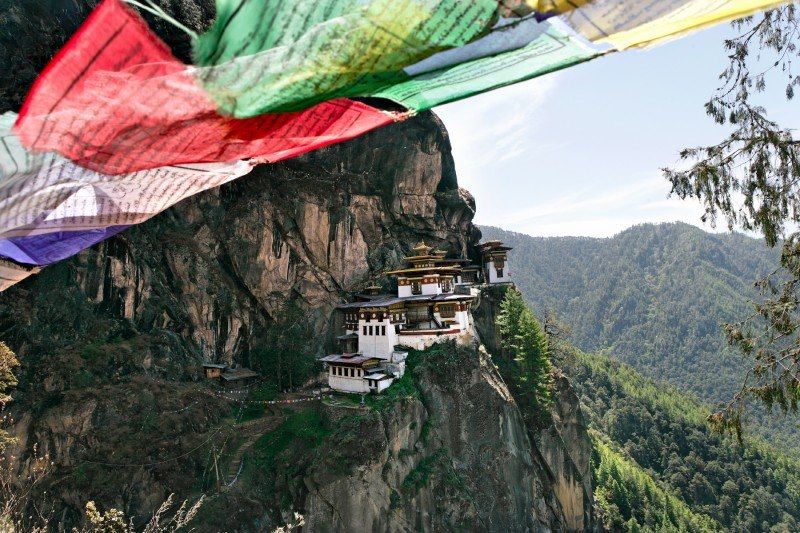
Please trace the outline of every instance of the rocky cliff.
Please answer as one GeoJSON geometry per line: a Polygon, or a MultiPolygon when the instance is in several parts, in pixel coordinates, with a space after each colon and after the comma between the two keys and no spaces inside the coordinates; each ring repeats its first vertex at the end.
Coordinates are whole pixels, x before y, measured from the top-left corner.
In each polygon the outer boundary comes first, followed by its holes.
{"type": "MultiPolygon", "coordinates": [[[[259,367],[256,354],[268,350],[290,302],[309,327],[308,355],[325,351],[336,332],[332,308],[397,264],[420,239],[457,255],[471,255],[480,234],[472,224],[475,202],[457,183],[447,133],[436,116],[427,112],[413,119],[284,163],[260,167],[247,177],[194,198],[0,294],[0,336],[21,359],[20,382],[2,425],[18,440],[4,454],[22,487],[45,455],[53,464],[30,493],[47,520],[67,526],[79,522],[85,502],[94,499],[101,508],[118,507],[140,524],[172,492],[182,499],[211,494],[195,524],[202,531],[271,531],[297,511],[305,514],[308,531],[400,531],[466,528],[491,531],[574,530],[591,526],[591,495],[585,433],[577,401],[566,382],[561,382],[552,425],[544,435],[529,430],[487,353],[476,348],[417,355],[419,364],[391,394],[366,406],[303,402],[298,408],[260,407],[223,398],[215,386],[200,381],[199,363],[211,360],[259,367]]],[[[17,108],[26,86],[95,2],[81,0],[60,11],[57,3],[42,0],[14,6],[0,22],[25,53],[1,55],[19,76],[0,79],[0,111],[17,108]]],[[[214,15],[210,1],[158,2],[191,27],[199,29],[214,15]]],[[[155,26],[181,56],[187,56],[186,40],[162,24],[155,26]]]]}
{"type": "MultiPolygon", "coordinates": [[[[0,334],[24,362],[16,407],[29,427],[16,433],[39,435],[40,451],[62,459],[93,447],[83,441],[95,432],[91,420],[99,421],[87,396],[95,394],[98,387],[124,387],[137,376],[172,381],[196,380],[200,361],[248,364],[253,347],[263,342],[282,306],[291,299],[310,317],[320,351],[331,331],[329,326],[334,305],[369,282],[382,270],[397,265],[409,247],[422,238],[461,255],[479,235],[471,223],[475,205],[468,193],[458,189],[446,131],[431,113],[410,121],[281,165],[259,167],[253,174],[230,185],[193,198],[155,218],[68,261],[62,261],[0,296],[0,334]],[[80,398],[80,412],[64,413],[64,399],[73,398],[67,409],[80,398]],[[76,427],[63,427],[51,418],[80,420],[76,427]]],[[[159,402],[169,402],[169,391],[161,391],[159,402]]],[[[116,391],[106,391],[105,399],[115,398],[116,391]]]]}
{"type": "MultiPolygon", "coordinates": [[[[287,508],[304,512],[310,531],[406,531],[461,527],[491,531],[579,530],[592,524],[588,441],[576,398],[564,379],[560,381],[552,426],[541,433],[529,431],[487,353],[475,349],[466,354],[453,347],[448,357],[430,357],[415,370],[412,394],[359,415],[354,423],[348,406],[319,406],[327,432],[317,448],[286,457],[301,485],[249,470],[260,464],[269,473],[276,463],[259,463],[259,446],[239,452],[244,440],[269,439],[270,431],[292,417],[278,411],[264,414],[262,426],[241,425],[241,410],[198,382],[198,363],[211,360],[249,364],[249,352],[263,340],[286,300],[295,300],[317,333],[319,348],[332,333],[333,306],[396,264],[413,243],[422,239],[458,254],[468,254],[479,236],[471,223],[475,207],[468,193],[457,186],[446,132],[434,114],[426,115],[282,165],[259,168],[255,174],[215,191],[190,199],[160,216],[66,262],[54,266],[4,294],[0,303],[0,332],[23,361],[23,374],[12,412],[16,421],[10,428],[19,441],[10,451],[22,476],[34,466],[36,454],[48,454],[55,464],[48,497],[61,521],[75,522],[87,498],[119,507],[140,520],[172,491],[182,496],[215,491],[210,467],[214,454],[225,464],[247,457],[249,467],[236,487],[210,504],[201,529],[259,529],[277,526],[287,508]],[[341,454],[347,447],[348,461],[332,464],[330,458],[341,454]],[[229,506],[245,510],[232,516],[222,511],[229,506]]],[[[498,295],[486,297],[477,311],[478,325],[492,347],[491,327],[498,295]]]]}
{"type": "MultiPolygon", "coordinates": [[[[431,531],[454,530],[493,531],[580,531],[592,528],[590,478],[579,478],[571,468],[573,457],[585,462],[588,470],[590,447],[583,445],[584,436],[579,435],[575,445],[564,445],[561,429],[572,425],[572,421],[552,427],[543,438],[531,433],[489,354],[482,348],[463,349],[449,344],[427,352],[412,355],[414,394],[399,402],[385,403],[368,426],[374,433],[367,459],[345,476],[327,475],[326,463],[316,467],[307,478],[308,496],[305,507],[311,531],[431,531]]],[[[578,409],[577,398],[568,398],[558,409],[578,409]]],[[[330,447],[339,444],[332,438],[330,447]]]]}
{"type": "Polygon", "coordinates": [[[153,373],[203,360],[248,363],[248,354],[288,299],[309,312],[322,343],[334,305],[372,281],[382,271],[397,265],[413,243],[423,239],[456,254],[466,254],[480,233],[471,224],[475,206],[470,194],[458,187],[446,132],[434,114],[425,115],[284,164],[258,167],[252,174],[230,185],[190,199],[159,216],[70,260],[45,269],[40,275],[3,294],[0,316],[6,317],[7,339],[23,357],[35,350],[50,351],[77,341],[104,342],[110,338],[138,338],[137,359],[126,364],[153,373]],[[46,299],[52,305],[33,305],[46,299]]]}
{"type": "MultiPolygon", "coordinates": [[[[467,192],[458,188],[446,132],[434,114],[425,115],[281,165],[260,167],[252,176],[184,202],[154,219],[20,284],[0,297],[0,333],[23,361],[21,381],[11,412],[16,422],[9,428],[19,441],[10,451],[20,475],[30,471],[38,454],[48,454],[55,463],[46,499],[64,522],[76,521],[87,498],[118,507],[140,520],[172,491],[183,497],[216,490],[211,465],[215,453],[224,466],[244,456],[258,458],[257,445],[245,454],[237,451],[249,430],[255,440],[287,420],[285,412],[266,413],[261,435],[241,423],[241,410],[197,381],[197,364],[210,360],[250,364],[250,352],[263,341],[287,299],[295,302],[312,321],[319,350],[332,334],[332,307],[397,263],[420,238],[457,254],[470,254],[479,234],[470,223],[476,206],[467,192]]],[[[415,371],[415,392],[392,407],[362,414],[353,442],[340,436],[341,407],[320,407],[327,435],[316,449],[317,459],[292,475],[253,482],[255,458],[235,488],[207,505],[207,529],[258,530],[279,525],[283,511],[294,508],[306,514],[310,530],[428,530],[467,526],[479,530],[509,531],[581,529],[588,524],[589,474],[574,463],[588,464],[585,429],[571,415],[579,411],[573,394],[556,403],[561,413],[549,434],[542,437],[527,431],[517,408],[486,353],[474,352],[442,374],[432,362],[415,371]],[[342,442],[352,448],[347,470],[328,462],[342,442]],[[223,505],[245,510],[232,516],[219,509],[223,505]]],[[[304,453],[285,462],[302,466],[304,453]]]]}

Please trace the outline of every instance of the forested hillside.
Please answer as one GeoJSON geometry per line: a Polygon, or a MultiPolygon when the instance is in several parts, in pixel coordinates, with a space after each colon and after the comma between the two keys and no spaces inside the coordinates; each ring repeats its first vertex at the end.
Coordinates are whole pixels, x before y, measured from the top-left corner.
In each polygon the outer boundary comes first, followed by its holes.
{"type": "Polygon", "coordinates": [[[594,444],[593,465],[597,499],[604,511],[603,522],[613,531],[665,530],[702,531],[797,531],[800,526],[800,462],[783,455],[759,439],[749,438],[742,447],[731,438],[724,438],[712,432],[704,421],[707,411],[695,401],[671,387],[657,384],[645,378],[629,367],[599,355],[591,355],[567,348],[561,351],[561,364],[576,388],[589,421],[594,444]]]}
{"type": "MultiPolygon", "coordinates": [[[[536,405],[523,399],[544,384],[555,390],[564,373],[571,382],[581,406],[580,425],[589,428],[592,446],[591,470],[594,482],[594,495],[601,512],[598,516],[608,531],[690,531],[795,532],[800,525],[800,461],[756,436],[748,435],[741,444],[736,439],[715,433],[706,422],[709,409],[692,397],[671,386],[648,379],[629,366],[601,354],[588,354],[577,349],[551,328],[549,336],[519,301],[519,293],[510,289],[505,295],[496,322],[501,348],[493,346],[493,337],[484,329],[484,337],[496,354],[493,358],[527,420],[535,421],[540,417],[531,416],[536,405]],[[554,371],[550,380],[542,375],[535,377],[525,372],[531,361],[519,353],[545,351],[560,370],[554,371]]],[[[556,394],[540,396],[540,406],[556,394]]]]}
{"type": "MultiPolygon", "coordinates": [[[[489,227],[481,227],[485,239],[498,238],[515,248],[510,257],[510,267],[514,281],[540,316],[547,310],[554,310],[572,330],[571,341],[586,351],[608,351],[613,357],[631,365],[648,377],[669,382],[711,404],[729,398],[740,386],[746,363],[726,343],[719,324],[739,319],[751,310],[747,301],[757,296],[752,283],[777,265],[776,251],[767,248],[761,241],[738,234],[710,234],[687,224],[636,225],[609,239],[577,237],[540,238],[489,227]]],[[[782,414],[771,417],[750,417],[770,434],[775,435],[786,444],[798,435],[797,421],[782,419],[782,414]]]]}

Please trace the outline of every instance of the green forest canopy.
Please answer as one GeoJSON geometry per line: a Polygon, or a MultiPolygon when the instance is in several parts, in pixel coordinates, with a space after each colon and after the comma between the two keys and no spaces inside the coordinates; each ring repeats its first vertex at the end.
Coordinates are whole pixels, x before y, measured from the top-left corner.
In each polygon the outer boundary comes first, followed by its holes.
{"type": "MultiPolygon", "coordinates": [[[[585,351],[604,350],[653,379],[667,381],[713,405],[731,398],[740,387],[747,365],[735,349],[728,347],[721,326],[723,322],[736,320],[749,311],[748,301],[756,296],[753,281],[773,269],[777,253],[758,240],[738,234],[711,234],[684,223],[635,226],[611,238],[562,237],[542,238],[486,227],[481,227],[485,239],[498,238],[514,248],[509,257],[512,278],[540,317],[547,310],[554,310],[572,330],[572,341],[585,351]]],[[[750,417],[761,424],[761,432],[789,443],[800,436],[795,419],[778,414],[772,417],[750,417]]]]}
{"type": "Polygon", "coordinates": [[[787,456],[758,438],[749,438],[742,447],[733,439],[713,432],[705,421],[709,411],[694,400],[670,386],[657,384],[645,378],[628,366],[611,360],[604,356],[586,354],[574,349],[562,347],[560,357],[580,398],[591,429],[594,450],[592,460],[597,494],[604,511],[604,523],[613,530],[719,530],[760,532],[771,531],[796,531],[800,525],[800,461],[787,456]]]}

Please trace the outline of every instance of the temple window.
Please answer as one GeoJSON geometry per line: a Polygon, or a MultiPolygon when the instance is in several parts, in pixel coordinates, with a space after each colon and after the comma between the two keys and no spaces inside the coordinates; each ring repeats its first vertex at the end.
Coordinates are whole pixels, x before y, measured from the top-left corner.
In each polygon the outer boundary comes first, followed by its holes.
{"type": "Polygon", "coordinates": [[[411,293],[414,295],[418,295],[422,293],[421,287],[421,283],[418,281],[413,281],[411,284],[411,293]]]}
{"type": "Polygon", "coordinates": [[[498,279],[503,277],[503,268],[501,267],[496,269],[498,279]]]}
{"type": "Polygon", "coordinates": [[[381,327],[381,335],[384,336],[386,335],[386,326],[384,325],[382,326],[381,327]]]}
{"type": "Polygon", "coordinates": [[[455,305],[439,305],[439,313],[442,318],[451,318],[455,317],[455,305]]]}

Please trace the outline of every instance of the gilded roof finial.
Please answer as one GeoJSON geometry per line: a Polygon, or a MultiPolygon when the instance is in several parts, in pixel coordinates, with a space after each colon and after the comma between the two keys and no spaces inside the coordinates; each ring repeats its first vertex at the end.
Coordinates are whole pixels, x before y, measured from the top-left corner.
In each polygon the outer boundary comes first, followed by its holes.
{"type": "MultiPolygon", "coordinates": [[[[424,252],[426,253],[432,248],[426,244],[423,238],[423,240],[421,241],[412,249],[416,252],[424,252]]],[[[420,255],[424,255],[424,253],[423,254],[420,255]]]]}

